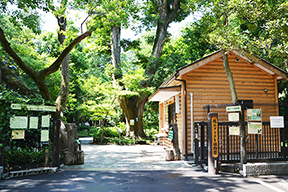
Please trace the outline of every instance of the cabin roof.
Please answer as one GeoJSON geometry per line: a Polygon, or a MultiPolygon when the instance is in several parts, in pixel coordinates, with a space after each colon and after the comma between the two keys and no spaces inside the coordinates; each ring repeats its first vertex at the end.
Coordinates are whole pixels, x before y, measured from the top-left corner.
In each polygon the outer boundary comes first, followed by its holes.
{"type": "MultiPolygon", "coordinates": [[[[175,90],[171,91],[171,87],[168,86],[179,77],[196,69],[214,60],[223,57],[222,50],[219,50],[215,52],[185,66],[180,68],[173,72],[173,74],[168,77],[153,94],[149,97],[149,101],[159,101],[161,102],[166,100],[173,96],[174,96],[180,93],[179,87],[177,90],[175,90]]],[[[237,51],[232,51],[234,54],[240,57],[253,64],[257,67],[263,70],[273,76],[276,76],[278,81],[282,80],[287,79],[287,72],[277,67],[271,63],[263,59],[260,59],[254,56],[249,55],[249,59],[248,57],[248,53],[241,53],[237,51]]]]}

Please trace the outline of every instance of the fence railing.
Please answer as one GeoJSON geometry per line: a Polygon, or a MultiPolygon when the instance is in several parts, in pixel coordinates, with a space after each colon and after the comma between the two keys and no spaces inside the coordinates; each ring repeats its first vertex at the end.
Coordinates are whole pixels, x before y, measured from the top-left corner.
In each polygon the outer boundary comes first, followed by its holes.
{"type": "MultiPolygon", "coordinates": [[[[246,150],[247,162],[252,162],[283,161],[288,160],[288,122],[285,122],[285,128],[270,128],[270,122],[262,122],[262,134],[250,134],[246,134],[246,150]]],[[[225,163],[240,162],[240,135],[229,135],[229,126],[239,126],[239,124],[234,122],[219,122],[219,161],[225,163]]],[[[195,157],[196,163],[207,163],[208,155],[207,157],[208,151],[207,142],[208,134],[208,126],[207,122],[194,122],[195,140],[195,157]]],[[[245,126],[247,132],[247,122],[245,126]]]]}

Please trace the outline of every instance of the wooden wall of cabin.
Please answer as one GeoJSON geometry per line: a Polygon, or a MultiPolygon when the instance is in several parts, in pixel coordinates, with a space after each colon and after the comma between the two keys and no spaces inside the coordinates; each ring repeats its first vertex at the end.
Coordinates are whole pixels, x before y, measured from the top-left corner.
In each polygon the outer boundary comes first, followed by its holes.
{"type": "MultiPolygon", "coordinates": [[[[228,79],[223,66],[223,62],[221,58],[219,58],[181,77],[187,81],[187,104],[188,130],[188,155],[191,151],[191,129],[194,136],[194,131],[193,124],[191,127],[191,100],[190,93],[193,93],[193,122],[207,121],[207,109],[203,107],[207,105],[224,104],[231,104],[232,102],[230,89],[228,79]]],[[[239,100],[253,100],[254,104],[254,108],[262,108],[262,121],[269,121],[269,116],[278,116],[278,107],[277,109],[278,100],[277,79],[271,75],[231,52],[229,55],[229,61],[230,67],[233,73],[237,94],[239,100]],[[266,94],[263,89],[268,89],[266,94]],[[235,61],[237,57],[239,60],[235,61]]],[[[217,112],[219,117],[219,121],[228,121],[228,115],[226,112],[226,107],[222,107],[218,108],[210,108],[210,112],[217,112]]],[[[273,142],[274,146],[279,146],[279,138],[275,138],[273,142]]],[[[271,135],[275,134],[279,135],[279,129],[275,129],[271,135]]],[[[269,130],[263,130],[264,132],[269,134],[269,130]]],[[[247,117],[245,117],[246,121],[247,117]]]]}
{"type": "MultiPolygon", "coordinates": [[[[174,103],[175,103],[175,96],[168,100],[161,103],[159,103],[159,133],[168,133],[163,130],[169,126],[168,121],[168,106],[174,103]]],[[[176,114],[176,122],[178,129],[178,139],[180,151],[182,154],[183,148],[183,138],[182,133],[183,135],[182,126],[182,104],[181,106],[182,99],[179,93],[179,102],[180,112],[176,114]]],[[[161,139],[161,145],[165,145],[167,148],[171,148],[172,146],[172,144],[170,140],[167,139],[169,138],[163,138],[165,139],[161,139]]],[[[191,148],[189,148],[187,149],[191,151],[191,148]]],[[[188,135],[190,132],[191,131],[188,131],[188,135]]],[[[191,141],[190,139],[190,143],[191,145],[191,141]]]]}

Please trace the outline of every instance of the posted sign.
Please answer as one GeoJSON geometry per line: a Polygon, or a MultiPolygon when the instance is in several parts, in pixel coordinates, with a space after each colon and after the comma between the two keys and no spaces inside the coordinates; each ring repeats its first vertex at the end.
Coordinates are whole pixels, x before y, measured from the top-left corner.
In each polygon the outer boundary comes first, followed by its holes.
{"type": "Polygon", "coordinates": [[[284,117],[282,116],[270,116],[270,127],[273,128],[284,128],[284,117]]]}
{"type": "Polygon", "coordinates": [[[217,156],[218,158],[219,152],[218,153],[219,149],[218,132],[218,118],[215,116],[213,116],[212,119],[211,123],[212,121],[212,156],[216,158],[217,156]]]}

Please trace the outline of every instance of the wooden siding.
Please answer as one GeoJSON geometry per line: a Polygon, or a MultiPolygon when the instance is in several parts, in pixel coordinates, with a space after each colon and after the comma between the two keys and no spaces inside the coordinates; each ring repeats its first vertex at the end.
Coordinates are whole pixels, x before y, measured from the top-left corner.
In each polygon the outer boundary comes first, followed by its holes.
{"type": "MultiPolygon", "coordinates": [[[[278,115],[278,110],[274,103],[278,103],[277,90],[277,82],[275,78],[252,64],[238,57],[240,60],[236,62],[236,55],[230,52],[229,59],[230,68],[233,74],[236,89],[239,100],[253,100],[255,108],[262,108],[262,113],[263,121],[269,121],[269,116],[274,115],[278,115]],[[267,93],[263,92],[265,88],[269,91],[267,93]]],[[[221,58],[219,58],[203,66],[188,73],[185,76],[181,77],[187,81],[187,93],[193,93],[194,99],[193,106],[193,111],[194,121],[207,121],[207,110],[203,107],[207,105],[224,104],[231,104],[232,102],[229,84],[223,65],[221,58]]],[[[215,112],[219,113],[219,121],[227,121],[228,117],[225,106],[222,108],[211,108],[211,112],[215,112]]],[[[191,111],[188,107],[188,117],[190,117],[191,111]]],[[[190,107],[190,102],[188,99],[188,105],[190,107]]]]}
{"type": "MultiPolygon", "coordinates": [[[[191,136],[195,137],[194,131],[194,127],[191,123],[191,100],[190,93],[193,93],[193,122],[207,121],[207,109],[203,106],[212,105],[219,105],[232,104],[231,94],[228,80],[223,65],[221,57],[216,59],[191,71],[177,78],[186,80],[187,84],[187,146],[188,154],[191,154],[192,150],[192,141],[191,136]]],[[[254,104],[254,108],[262,108],[262,121],[269,121],[269,116],[278,116],[278,109],[277,105],[278,101],[277,77],[270,74],[231,52],[229,54],[229,62],[233,75],[236,89],[239,100],[253,100],[254,104]],[[240,61],[235,61],[237,57],[240,61]],[[266,94],[264,88],[268,90],[266,94]]],[[[182,137],[183,132],[182,127],[182,112],[183,106],[181,94],[180,95],[180,113],[177,114],[178,135],[180,151],[183,155],[183,142],[182,137]]],[[[218,112],[219,121],[228,121],[228,115],[226,112],[226,107],[211,107],[210,112],[218,112]]],[[[276,149],[279,144],[279,139],[280,133],[279,129],[274,129],[272,133],[265,128],[262,132],[278,135],[272,143],[275,147],[271,146],[271,149],[276,149]]],[[[165,106],[176,101],[174,96],[167,101],[165,101],[165,106]]],[[[172,81],[168,86],[180,85],[180,81],[172,81]]],[[[225,130],[220,130],[221,134],[226,134],[225,130]]],[[[252,134],[251,137],[255,138],[252,134]]]]}

